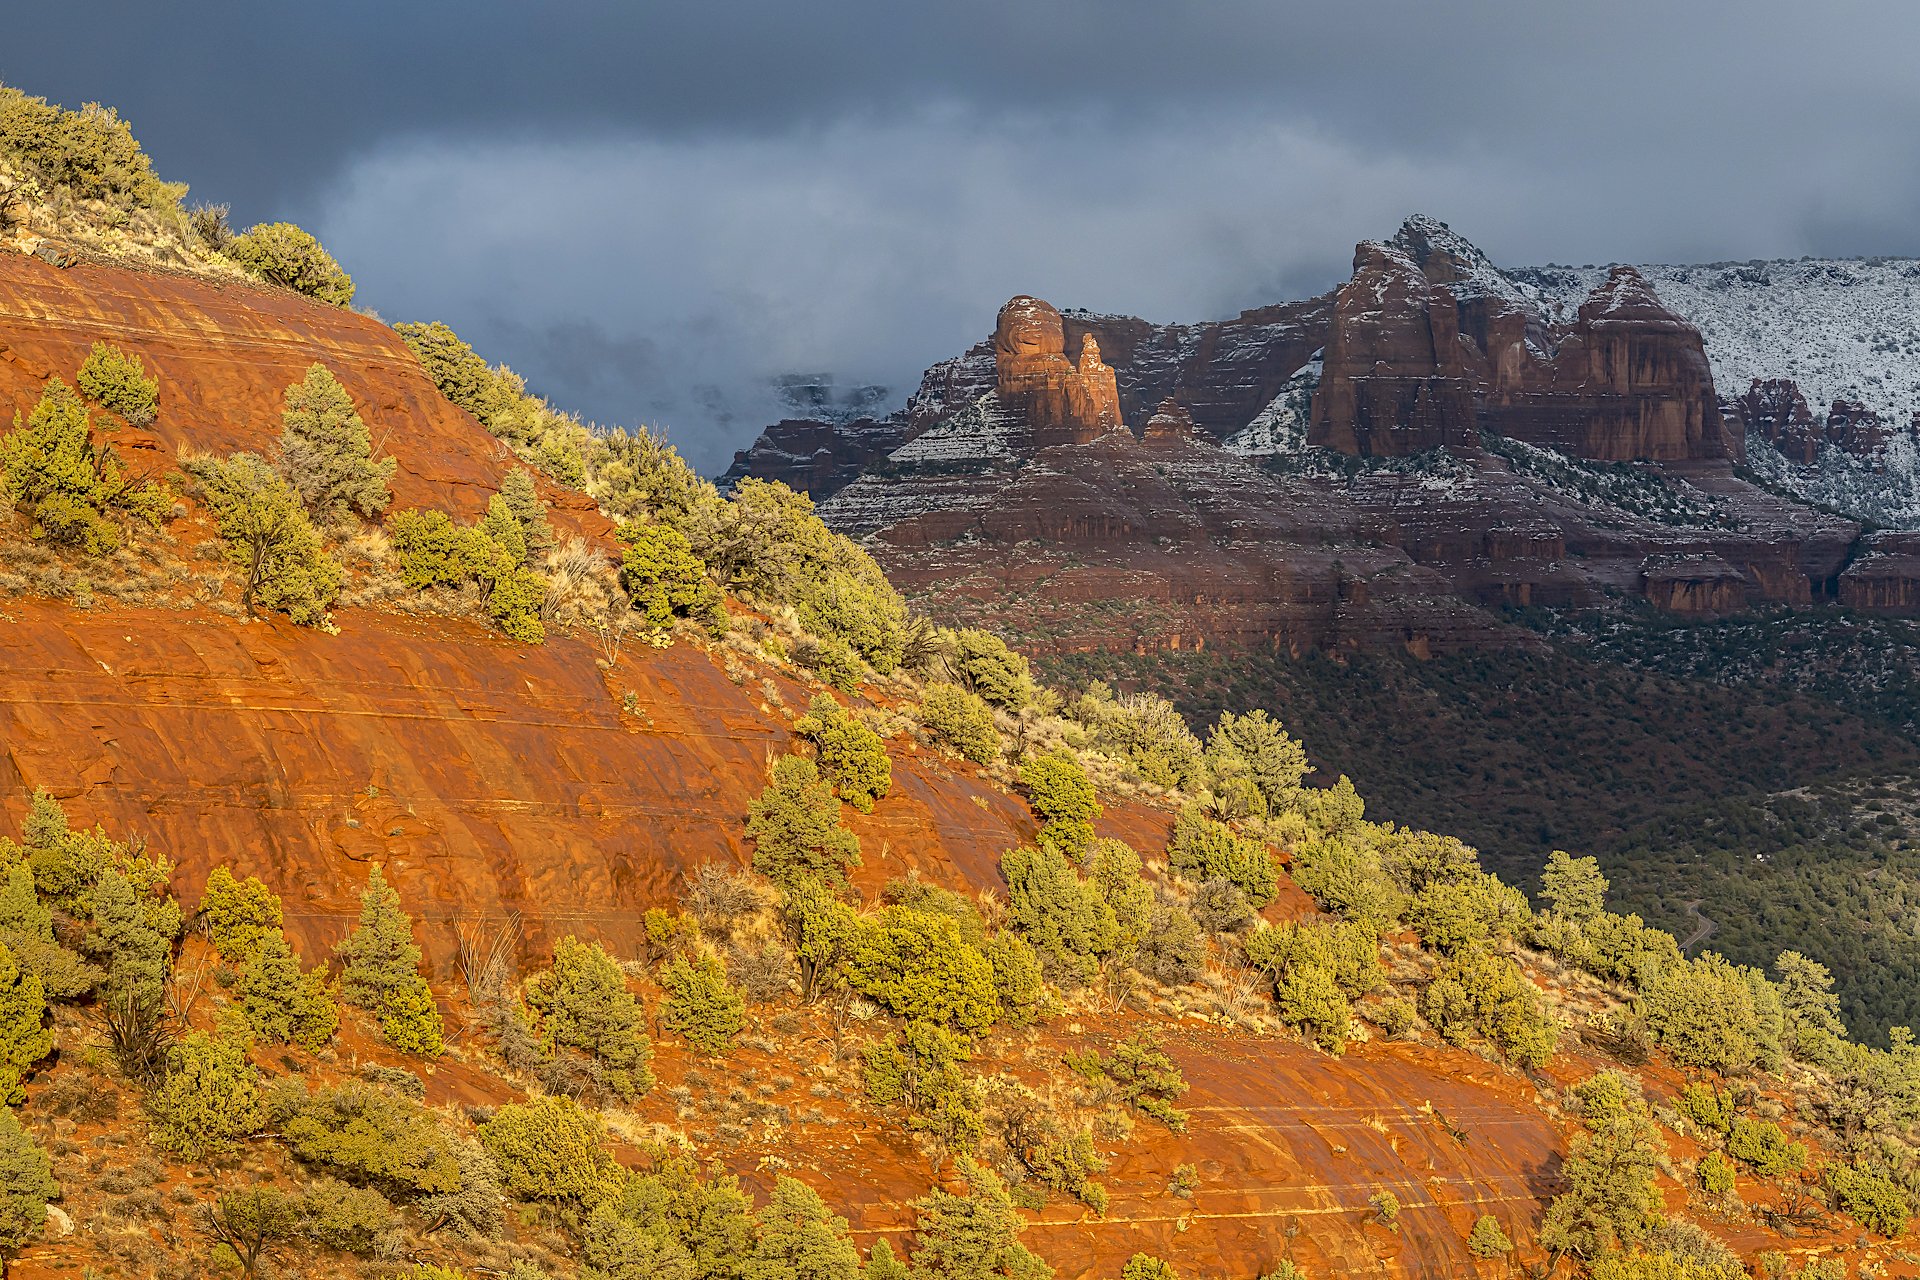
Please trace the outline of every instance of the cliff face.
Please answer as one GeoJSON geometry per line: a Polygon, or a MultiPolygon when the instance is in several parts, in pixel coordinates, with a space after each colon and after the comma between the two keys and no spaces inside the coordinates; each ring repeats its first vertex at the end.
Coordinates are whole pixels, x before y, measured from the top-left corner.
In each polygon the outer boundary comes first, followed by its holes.
{"type": "Polygon", "coordinates": [[[1473,444],[1475,437],[1474,388],[1460,336],[1460,317],[1452,293],[1431,283],[1412,258],[1391,246],[1366,241],[1356,249],[1353,278],[1335,294],[1331,334],[1325,349],[1323,378],[1313,402],[1313,443],[1356,457],[1403,457],[1444,446],[1473,444]]]}
{"type": "Polygon", "coordinates": [[[1858,609],[1913,617],[1920,616],[1920,533],[1875,533],[1862,540],[1861,553],[1839,577],[1839,597],[1842,603],[1858,609]]]}
{"type": "MultiPolygon", "coordinates": [[[[864,478],[821,505],[823,519],[861,532],[898,586],[925,594],[927,605],[943,615],[986,621],[1036,647],[1072,650],[1202,647],[1207,644],[1407,648],[1421,652],[1509,642],[1510,631],[1456,595],[1447,580],[1394,543],[1391,519],[1344,501],[1307,480],[1274,475],[1192,435],[1177,405],[1156,414],[1144,441],[1120,430],[1083,445],[1055,446],[960,475],[943,468],[864,478]]],[[[924,448],[942,438],[932,432],[917,443],[924,448]]]]}
{"type": "Polygon", "coordinates": [[[1312,443],[1357,456],[1405,456],[1436,447],[1471,444],[1480,429],[1595,460],[1679,460],[1740,457],[1740,437],[1724,428],[1700,332],[1661,304],[1643,277],[1633,267],[1617,267],[1566,322],[1550,314],[1539,299],[1498,272],[1478,250],[1440,224],[1417,217],[1389,243],[1364,242],[1356,251],[1353,277],[1336,295],[1322,383],[1314,402],[1312,443]]]}
{"type": "MultiPolygon", "coordinates": [[[[1060,387],[1048,395],[1064,416],[1068,381],[1078,377],[1077,359],[1091,336],[1100,362],[1112,371],[1119,421],[1138,429],[1168,397],[1184,406],[1201,436],[1223,441],[1259,415],[1326,341],[1331,299],[1322,298],[1250,310],[1232,319],[1195,325],[1154,325],[1138,318],[1045,308],[1059,317],[1058,365],[1051,365],[1060,387]]],[[[785,482],[823,501],[899,450],[999,391],[1002,365],[992,337],[962,354],[931,366],[903,408],[881,419],[795,418],[768,427],[719,479],[724,487],[748,475],[785,482]]],[[[1033,377],[1040,366],[1030,358],[1020,361],[1021,376],[1033,377]]],[[[1088,409],[1088,420],[1108,421],[1113,409],[1088,409]]],[[[1092,439],[1082,427],[1067,433],[1074,439],[1092,439]]],[[[1063,436],[1048,438],[1048,444],[1068,442],[1063,436]]]]}
{"type": "MultiPolygon", "coordinates": [[[[1189,328],[1065,311],[1023,295],[1002,308],[993,340],[934,368],[890,428],[902,442],[850,480],[839,462],[883,437],[841,435],[821,514],[838,528],[868,538],[885,566],[938,610],[1019,627],[1041,648],[1145,648],[1213,643],[1405,648],[1418,653],[1513,642],[1514,634],[1483,611],[1511,605],[1595,606],[1625,595],[1683,614],[1718,615],[1766,602],[1806,605],[1836,597],[1860,526],[1751,485],[1736,474],[1749,429],[1808,461],[1828,446],[1882,451],[1889,433],[1865,406],[1840,405],[1818,424],[1791,381],[1757,383],[1724,413],[1700,331],[1664,304],[1641,270],[1618,266],[1595,280],[1575,302],[1502,270],[1442,223],[1414,217],[1390,240],[1359,245],[1351,279],[1330,297],[1189,328]],[[1082,367],[1068,357],[1091,341],[1099,357],[1082,367]]],[[[1872,602],[1898,596],[1856,575],[1852,598],[1872,602]]],[[[755,450],[794,430],[782,423],[755,450]]]]}

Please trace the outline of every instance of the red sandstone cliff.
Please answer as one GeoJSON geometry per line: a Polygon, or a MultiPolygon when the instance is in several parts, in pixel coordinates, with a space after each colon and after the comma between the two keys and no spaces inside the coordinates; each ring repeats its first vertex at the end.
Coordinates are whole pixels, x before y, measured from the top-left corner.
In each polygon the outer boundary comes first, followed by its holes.
{"type": "Polygon", "coordinates": [[[1662,305],[1637,270],[1619,266],[1568,321],[1555,321],[1526,290],[1500,274],[1474,247],[1430,219],[1413,219],[1390,243],[1364,242],[1356,249],[1353,278],[1337,292],[1322,381],[1314,399],[1312,441],[1340,452],[1365,456],[1404,456],[1437,447],[1470,444],[1482,429],[1595,460],[1672,460],[1741,457],[1740,436],[1724,427],[1699,331],[1662,305]]]}

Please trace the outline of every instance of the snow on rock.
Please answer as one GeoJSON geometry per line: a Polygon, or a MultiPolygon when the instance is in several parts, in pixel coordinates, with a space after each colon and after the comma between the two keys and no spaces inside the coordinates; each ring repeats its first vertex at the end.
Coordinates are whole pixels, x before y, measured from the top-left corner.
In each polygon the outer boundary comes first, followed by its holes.
{"type": "Polygon", "coordinates": [[[1323,365],[1323,351],[1316,351],[1310,361],[1288,379],[1279,392],[1248,424],[1225,441],[1224,448],[1235,454],[1251,458],[1299,454],[1307,448],[1307,436],[1310,423],[1312,398],[1320,382],[1323,365]]]}

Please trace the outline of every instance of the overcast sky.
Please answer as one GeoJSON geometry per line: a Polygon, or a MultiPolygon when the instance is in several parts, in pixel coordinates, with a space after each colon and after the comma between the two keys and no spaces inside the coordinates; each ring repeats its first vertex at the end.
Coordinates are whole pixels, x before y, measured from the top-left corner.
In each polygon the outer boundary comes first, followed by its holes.
{"type": "Polygon", "coordinates": [[[767,382],[783,372],[821,372],[910,392],[924,366],[986,335],[999,304],[1015,292],[1162,320],[1197,320],[1327,289],[1346,276],[1355,240],[1388,235],[1413,210],[1443,218],[1503,263],[1703,260],[1812,255],[1920,254],[1920,5],[1908,0],[1598,0],[1584,4],[1375,0],[1061,0],[507,3],[500,0],[336,0],[324,5],[205,0],[191,7],[70,0],[7,13],[0,79],[71,106],[95,98],[127,114],[164,176],[193,184],[193,198],[232,204],[237,223],[288,218],[317,231],[387,320],[440,318],[562,405],[606,423],[653,422],[711,473],[777,412],[767,382]]]}

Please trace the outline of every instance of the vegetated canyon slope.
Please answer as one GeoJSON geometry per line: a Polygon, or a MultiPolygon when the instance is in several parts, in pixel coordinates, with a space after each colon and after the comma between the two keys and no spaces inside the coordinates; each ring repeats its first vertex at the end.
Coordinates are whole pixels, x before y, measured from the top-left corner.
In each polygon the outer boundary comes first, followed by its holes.
{"type": "MultiPolygon", "coordinates": [[[[343,934],[368,864],[381,863],[417,915],[437,979],[450,982],[455,924],[522,911],[535,949],[568,930],[631,946],[641,909],[668,900],[682,871],[746,859],[742,819],[805,694],[792,667],[715,645],[631,646],[607,669],[587,640],[558,634],[539,647],[516,646],[470,622],[351,610],[338,614],[338,635],[215,609],[116,602],[103,590],[90,608],[18,594],[0,603],[0,829],[17,830],[29,788],[48,788],[76,822],[135,837],[179,864],[174,890],[189,903],[214,864],[259,877],[278,893],[309,957],[343,934]]],[[[1135,1251],[1158,1252],[1207,1273],[1254,1276],[1288,1252],[1312,1274],[1435,1276],[1497,1273],[1465,1250],[1468,1227],[1488,1211],[1524,1246],[1552,1192],[1568,1126],[1526,1076],[1432,1042],[1359,1044],[1342,1060],[1196,1012],[1166,1026],[1165,1040],[1190,1082],[1191,1130],[1177,1135],[1143,1122],[1110,1171],[1113,1205],[1104,1219],[1053,1204],[1027,1238],[1066,1277],[1110,1275],[1135,1251]],[[1384,1187],[1405,1206],[1395,1231],[1372,1223],[1367,1197],[1384,1187]],[[1195,1163],[1202,1187],[1192,1202],[1166,1193],[1171,1171],[1195,1163]]],[[[152,429],[116,433],[127,456],[166,465],[176,448],[263,448],[272,437],[280,392],[316,359],[334,368],[398,469],[396,498],[475,512],[503,474],[497,442],[441,397],[397,339],[376,321],[265,289],[0,256],[0,407],[27,411],[48,374],[69,374],[97,338],[135,352],[160,376],[162,409],[152,429]]],[[[999,890],[998,854],[1033,834],[1030,812],[1004,785],[901,739],[894,742],[895,786],[868,817],[851,818],[865,848],[864,887],[910,870],[957,888],[999,890]]],[[[817,1184],[866,1241],[905,1228],[932,1172],[899,1130],[838,1085],[807,1118],[700,1147],[762,1190],[780,1168],[817,1184]]],[[[994,1049],[1017,1070],[1129,1029],[1132,1015],[1055,1023],[994,1049]]],[[[809,1021],[802,1036],[777,1032],[720,1071],[806,1069],[832,1060],[831,1038],[809,1021]]],[[[426,1069],[433,1101],[499,1102],[515,1094],[470,1053],[426,1069]]],[[[88,1235],[39,1242],[14,1274],[50,1277],[99,1260],[88,1235]]],[[[1102,825],[1158,857],[1171,815],[1120,802],[1102,825]]],[[[585,498],[548,488],[559,518],[596,537],[606,529],[585,498]]],[[[694,1061],[665,1044],[656,1065],[666,1087],[694,1077],[694,1061]]],[[[665,1087],[640,1109],[674,1127],[665,1087]]],[[[359,1040],[351,1052],[375,1062],[394,1056],[359,1040]]]]}
{"type": "Polygon", "coordinates": [[[1632,597],[1687,616],[1715,616],[1770,602],[1800,605],[1835,599],[1866,610],[1920,609],[1920,546],[1910,534],[1862,531],[1895,515],[1914,431],[1899,390],[1909,334],[1896,323],[1916,265],[1889,263],[1744,272],[1709,268],[1501,271],[1470,243],[1433,219],[1412,218],[1392,240],[1359,245],[1352,280],[1329,296],[1200,325],[1157,325],[1016,299],[1003,309],[992,339],[932,368],[905,407],[889,416],[782,421],[737,457],[727,479],[757,474],[811,489],[830,524],[864,538],[892,573],[955,613],[996,617],[1041,649],[1154,649],[1217,643],[1436,651],[1519,642],[1492,614],[1502,605],[1593,606],[1632,597]],[[1742,330],[1750,277],[1768,279],[1763,337],[1742,330]],[[1838,500],[1826,474],[1868,475],[1877,504],[1838,500]],[[1113,401],[1125,429],[1095,409],[1113,401]],[[1885,394],[1849,402],[1862,384],[1885,394]]]}

